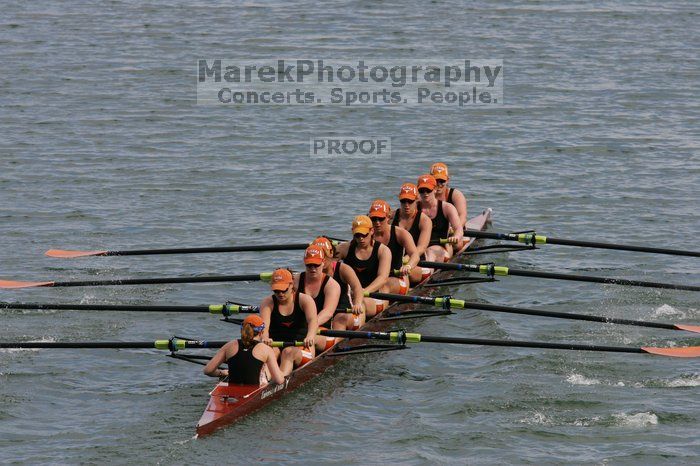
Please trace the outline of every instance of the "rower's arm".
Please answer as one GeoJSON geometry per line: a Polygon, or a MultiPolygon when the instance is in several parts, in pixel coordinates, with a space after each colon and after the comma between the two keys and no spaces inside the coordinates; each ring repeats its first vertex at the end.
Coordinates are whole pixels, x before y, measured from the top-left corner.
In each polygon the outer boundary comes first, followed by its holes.
{"type": "Polygon", "coordinates": [[[324,291],[324,307],[318,314],[317,320],[319,326],[330,322],[337,308],[340,296],[340,286],[336,280],[331,277],[326,284],[324,291]]]}
{"type": "Polygon", "coordinates": [[[340,243],[336,248],[336,252],[334,257],[337,259],[346,259],[350,244],[350,242],[345,241],[347,242],[340,243]]]}
{"type": "Polygon", "coordinates": [[[318,328],[318,322],[316,306],[314,301],[310,296],[303,293],[299,293],[300,305],[305,315],[307,324],[307,334],[305,340],[308,346],[312,346],[314,343],[318,328]]]}
{"type": "Polygon", "coordinates": [[[391,264],[391,252],[387,246],[382,243],[379,248],[378,256],[379,262],[378,270],[376,278],[363,290],[370,293],[381,291],[381,288],[387,283],[389,277],[391,264]]]}
{"type": "Polygon", "coordinates": [[[399,240],[399,242],[405,250],[405,254],[409,256],[409,260],[408,264],[411,268],[415,267],[418,263],[420,259],[420,255],[418,254],[418,250],[410,233],[403,228],[397,227],[396,230],[399,240]]]}
{"type": "Polygon", "coordinates": [[[466,226],[467,218],[467,202],[466,198],[462,192],[455,189],[453,192],[453,197],[454,205],[457,210],[460,220],[462,227],[466,226]]]}
{"type": "Polygon", "coordinates": [[[283,372],[281,370],[277,361],[277,358],[272,348],[265,346],[265,359],[264,361],[270,373],[272,381],[277,384],[283,384],[285,379],[283,372]]]}
{"type": "Polygon", "coordinates": [[[352,298],[353,306],[361,306],[363,302],[364,295],[363,294],[363,289],[358,277],[352,268],[348,265],[344,263],[340,263],[340,271],[341,277],[344,282],[348,284],[352,293],[352,298]]]}
{"type": "Polygon", "coordinates": [[[264,341],[269,338],[269,334],[271,318],[272,308],[272,296],[267,296],[269,297],[264,298],[260,306],[260,316],[264,322],[264,328],[261,334],[261,341],[264,341]]]}
{"type": "Polygon", "coordinates": [[[461,241],[463,236],[463,226],[460,225],[460,218],[456,208],[450,203],[443,202],[443,212],[449,222],[451,227],[454,231],[452,237],[456,238],[457,242],[461,241]]]}
{"type": "Polygon", "coordinates": [[[432,220],[426,215],[420,212],[417,214],[420,215],[419,228],[419,236],[418,241],[416,245],[418,254],[419,256],[424,254],[426,250],[429,246],[432,229],[432,220]]]}
{"type": "Polygon", "coordinates": [[[206,365],[203,370],[204,374],[211,377],[219,377],[223,375],[221,370],[219,370],[219,366],[225,362],[228,358],[226,356],[229,348],[234,355],[237,350],[238,342],[234,340],[222,346],[206,365]]]}

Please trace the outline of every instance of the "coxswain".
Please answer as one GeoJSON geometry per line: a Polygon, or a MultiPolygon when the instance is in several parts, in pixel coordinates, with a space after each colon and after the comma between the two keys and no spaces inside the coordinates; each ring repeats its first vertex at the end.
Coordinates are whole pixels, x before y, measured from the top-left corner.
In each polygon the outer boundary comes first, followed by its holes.
{"type": "MultiPolygon", "coordinates": [[[[412,237],[416,246],[418,256],[423,258],[429,246],[432,229],[432,222],[430,218],[419,210],[417,201],[418,193],[416,185],[412,183],[404,183],[399,192],[400,209],[395,210],[391,224],[397,226],[399,226],[407,230],[412,237]]],[[[412,284],[416,284],[428,277],[431,273],[431,269],[421,269],[417,271],[412,271],[410,276],[412,284]]]]}
{"type": "Polygon", "coordinates": [[[276,352],[267,345],[261,343],[261,335],[265,325],[263,320],[258,314],[251,314],[244,319],[241,328],[241,338],[229,342],[222,347],[218,351],[204,368],[204,374],[212,377],[227,378],[228,384],[265,385],[271,381],[277,384],[284,383],[284,376],[278,364],[276,352]],[[229,369],[218,369],[225,361],[229,369]]]}
{"type": "Polygon", "coordinates": [[[419,176],[417,186],[420,199],[420,210],[430,218],[432,222],[432,226],[430,244],[425,254],[426,260],[440,262],[449,260],[452,256],[454,252],[453,245],[459,243],[463,237],[463,230],[457,210],[452,204],[444,201],[437,200],[435,196],[436,181],[434,177],[429,174],[419,176]],[[447,244],[440,244],[440,239],[447,239],[447,244]],[[454,232],[452,235],[448,234],[451,227],[454,232]]]}
{"type": "MultiPolygon", "coordinates": [[[[355,271],[363,288],[363,293],[370,293],[384,291],[389,277],[391,262],[391,252],[387,246],[374,239],[372,223],[369,217],[361,215],[353,220],[352,227],[353,239],[348,242],[341,243],[337,249],[338,256],[355,271]]],[[[388,302],[371,298],[364,298],[366,318],[370,318],[380,312],[387,306],[388,302]]]]}
{"type": "MultiPolygon", "coordinates": [[[[280,368],[285,376],[290,374],[295,366],[300,366],[313,359],[315,352],[315,338],[317,331],[317,318],[316,305],[311,297],[294,289],[294,281],[291,271],[284,269],[277,269],[272,273],[271,282],[272,295],[264,298],[260,306],[260,314],[264,321],[265,326],[260,340],[268,344],[274,341],[303,341],[304,347],[289,346],[283,349],[280,355],[280,368]]],[[[276,352],[280,350],[273,348],[276,352]]]]}
{"type": "Polygon", "coordinates": [[[332,329],[337,330],[357,330],[363,325],[365,321],[363,289],[358,277],[352,268],[341,260],[335,260],[336,250],[334,243],[327,238],[322,236],[315,239],[313,244],[321,247],[325,253],[324,257],[323,272],[332,277],[340,286],[340,296],[336,311],[332,323],[332,329]],[[347,312],[349,308],[352,312],[347,312]]]}
{"type": "Polygon", "coordinates": [[[368,215],[373,225],[375,239],[388,247],[391,252],[391,275],[388,280],[387,285],[390,293],[407,295],[410,285],[410,275],[413,275],[416,280],[420,281],[423,271],[417,267],[420,257],[411,234],[400,226],[391,225],[389,221],[391,210],[390,205],[382,199],[376,199],[370,206],[368,215]],[[393,275],[398,271],[398,276],[393,275]]]}
{"type": "MultiPolygon", "coordinates": [[[[294,288],[300,292],[312,297],[316,305],[318,326],[327,329],[331,328],[331,322],[338,306],[341,290],[339,283],[329,274],[324,273],[323,266],[325,255],[324,249],[320,246],[312,244],[305,251],[304,259],[305,271],[294,275],[294,288]]],[[[319,353],[327,348],[328,342],[331,346],[336,339],[322,336],[316,336],[316,349],[319,353]]]]}

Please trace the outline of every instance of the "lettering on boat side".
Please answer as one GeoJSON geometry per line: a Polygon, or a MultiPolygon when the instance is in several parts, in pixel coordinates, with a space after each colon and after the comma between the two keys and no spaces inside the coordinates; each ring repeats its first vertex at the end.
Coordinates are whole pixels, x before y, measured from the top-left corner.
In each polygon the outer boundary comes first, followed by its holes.
{"type": "Polygon", "coordinates": [[[278,392],[286,389],[288,385],[291,378],[292,377],[287,377],[284,382],[285,383],[279,384],[277,384],[270,388],[263,390],[261,394],[261,399],[264,399],[269,397],[278,392]]]}

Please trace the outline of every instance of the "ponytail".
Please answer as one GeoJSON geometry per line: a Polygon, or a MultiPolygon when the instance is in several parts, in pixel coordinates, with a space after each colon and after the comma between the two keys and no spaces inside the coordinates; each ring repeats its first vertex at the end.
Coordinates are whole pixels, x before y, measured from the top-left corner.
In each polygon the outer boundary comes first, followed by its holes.
{"type": "Polygon", "coordinates": [[[244,323],[241,329],[241,335],[242,343],[245,348],[248,348],[252,346],[254,342],[255,331],[253,325],[249,323],[244,323]]]}

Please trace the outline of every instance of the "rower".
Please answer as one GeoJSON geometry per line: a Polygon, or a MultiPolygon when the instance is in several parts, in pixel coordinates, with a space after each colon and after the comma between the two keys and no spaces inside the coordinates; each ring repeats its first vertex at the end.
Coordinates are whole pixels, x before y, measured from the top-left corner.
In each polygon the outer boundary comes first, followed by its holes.
{"type": "Polygon", "coordinates": [[[462,192],[455,188],[450,188],[448,185],[450,180],[448,169],[446,164],[438,162],[432,165],[430,173],[435,178],[436,182],[435,195],[436,199],[448,202],[455,206],[459,215],[461,225],[466,227],[467,219],[467,201],[465,196],[462,192]]]}
{"type": "MultiPolygon", "coordinates": [[[[389,277],[391,262],[391,252],[388,247],[378,241],[374,241],[372,223],[368,216],[360,215],[353,220],[352,227],[353,239],[349,242],[344,242],[337,247],[337,254],[348,265],[353,268],[359,279],[365,293],[370,293],[384,291],[389,277]]],[[[370,318],[382,311],[388,305],[387,301],[370,298],[364,298],[366,317],[370,318]]]]}
{"type": "Polygon", "coordinates": [[[333,260],[336,253],[335,247],[332,241],[327,238],[322,236],[315,239],[313,244],[321,247],[324,251],[324,257],[323,272],[332,277],[340,286],[340,296],[332,323],[332,330],[357,330],[363,325],[365,321],[363,289],[358,277],[352,268],[341,260],[333,260]],[[346,311],[351,308],[351,312],[346,311]]]}
{"type": "MultiPolygon", "coordinates": [[[[394,212],[393,219],[391,223],[393,225],[402,227],[410,233],[416,246],[418,257],[423,256],[429,246],[432,229],[432,223],[431,219],[417,208],[418,203],[416,201],[418,194],[416,185],[412,183],[404,183],[399,192],[399,200],[401,204],[401,208],[394,212]]],[[[412,284],[418,283],[430,275],[432,269],[420,269],[415,271],[411,271],[410,279],[412,284]]]]}
{"type": "Polygon", "coordinates": [[[371,204],[368,215],[372,222],[375,239],[388,247],[391,252],[391,264],[390,268],[392,275],[395,271],[399,271],[399,276],[390,276],[387,282],[389,293],[400,294],[407,294],[410,284],[409,274],[413,274],[416,280],[420,281],[423,271],[417,267],[420,258],[411,234],[405,228],[389,224],[390,206],[385,200],[377,199],[371,204]],[[408,260],[404,261],[405,256],[408,256],[408,260]]]}
{"type": "MultiPolygon", "coordinates": [[[[294,275],[294,287],[301,293],[309,295],[315,302],[317,313],[318,326],[327,329],[331,328],[331,322],[338,306],[341,290],[339,283],[329,274],[324,273],[323,266],[325,255],[323,247],[313,244],[306,249],[304,257],[305,271],[294,275]]],[[[316,336],[316,351],[320,352],[326,350],[328,342],[332,346],[335,339],[322,336],[316,336]]]]}
{"type": "Polygon", "coordinates": [[[265,325],[263,320],[258,314],[253,314],[246,317],[243,321],[241,329],[241,338],[227,343],[222,347],[218,351],[204,368],[204,374],[212,377],[227,378],[228,383],[263,386],[271,381],[277,384],[282,384],[285,378],[277,362],[277,357],[274,350],[270,347],[261,343],[261,335],[265,325]],[[229,369],[218,369],[225,361],[229,369]]]}
{"type": "Polygon", "coordinates": [[[430,243],[425,255],[426,260],[440,262],[449,260],[452,256],[454,252],[453,245],[459,243],[463,237],[463,230],[457,210],[452,204],[444,201],[437,200],[435,196],[436,180],[432,175],[427,174],[419,176],[417,186],[420,198],[420,210],[432,220],[432,227],[430,243]],[[447,244],[440,244],[440,239],[447,239],[447,244]],[[453,230],[454,234],[450,236],[449,232],[450,226],[453,230]]]}
{"type": "MultiPolygon", "coordinates": [[[[303,365],[315,357],[315,338],[317,331],[317,320],[316,305],[311,297],[294,289],[294,280],[290,271],[285,269],[276,269],[273,273],[271,279],[271,288],[274,294],[264,298],[260,306],[260,314],[264,321],[265,327],[261,336],[261,341],[268,344],[273,341],[298,341],[303,339],[304,347],[287,347],[282,350],[280,356],[280,368],[285,376],[290,374],[295,366],[303,365]]],[[[274,347],[274,351],[278,354],[279,350],[274,347]]]]}

